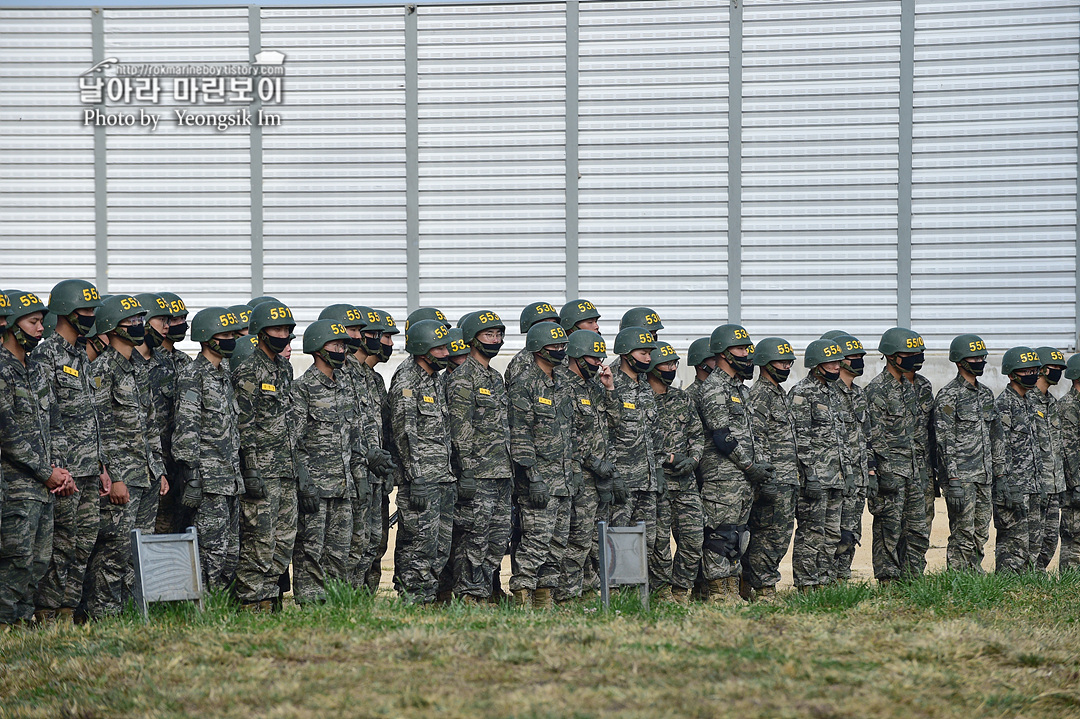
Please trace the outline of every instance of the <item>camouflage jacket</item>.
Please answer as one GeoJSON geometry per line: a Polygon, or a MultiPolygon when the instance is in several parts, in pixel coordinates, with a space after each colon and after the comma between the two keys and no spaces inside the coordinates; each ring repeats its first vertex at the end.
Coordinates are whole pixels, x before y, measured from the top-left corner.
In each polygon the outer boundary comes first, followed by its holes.
{"type": "MultiPolygon", "coordinates": [[[[51,417],[56,413],[47,367],[43,367],[33,355],[26,357],[26,367],[6,348],[0,346],[0,461],[4,484],[3,493],[4,501],[27,500],[49,503],[53,502],[53,496],[45,486],[51,475],[54,459],[50,438],[51,417]]],[[[57,418],[56,422],[62,423],[62,418],[57,418]]]]}
{"type": "Polygon", "coordinates": [[[621,406],[614,391],[609,391],[596,378],[586,379],[568,369],[561,376],[566,378],[573,408],[572,427],[574,473],[580,473],[586,485],[595,486],[596,478],[595,471],[603,461],[613,462],[613,456],[609,447],[608,433],[611,415],[618,413],[621,406]]]}
{"type": "Polygon", "coordinates": [[[846,479],[849,474],[856,487],[867,487],[869,482],[869,458],[872,451],[869,444],[870,438],[870,423],[868,405],[865,390],[854,383],[849,387],[841,380],[831,383],[835,398],[838,416],[842,426],[842,467],[846,479]]]}
{"type": "Polygon", "coordinates": [[[1057,399],[1049,391],[1045,394],[1037,388],[1032,388],[1024,398],[1030,402],[1035,413],[1036,431],[1039,453],[1039,472],[1040,490],[1052,494],[1057,494],[1065,491],[1064,471],[1062,462],[1063,444],[1061,418],[1057,399]]]}
{"type": "Polygon", "coordinates": [[[293,478],[294,474],[293,461],[294,437],[290,421],[291,395],[288,361],[278,356],[272,359],[257,346],[255,351],[234,370],[231,377],[237,401],[241,459],[247,468],[258,470],[261,476],[293,478]]]}
{"type": "Polygon", "coordinates": [[[1072,491],[1080,487],[1080,393],[1074,388],[1070,388],[1068,392],[1058,401],[1057,406],[1061,419],[1063,452],[1062,450],[1063,471],[1067,489],[1072,491]]]}
{"type": "Polygon", "coordinates": [[[1037,437],[1038,427],[1036,421],[1037,416],[1031,402],[1020,396],[1010,383],[998,396],[995,401],[995,407],[999,415],[1003,436],[1003,458],[1005,473],[1000,479],[995,477],[995,490],[1016,489],[1025,494],[1036,494],[1039,490],[1039,447],[1037,437]]]}
{"type": "Polygon", "coordinates": [[[912,382],[912,386],[915,392],[916,401],[915,444],[916,449],[914,457],[915,469],[924,482],[934,476],[936,461],[936,442],[934,438],[934,424],[932,414],[934,402],[933,388],[931,382],[921,374],[916,373],[912,382]]]}
{"type": "Polygon", "coordinates": [[[355,490],[354,477],[367,478],[366,451],[356,418],[355,398],[351,393],[351,386],[341,370],[334,371],[334,378],[328,377],[313,364],[291,386],[291,405],[290,412],[296,444],[297,460],[306,470],[322,498],[338,498],[351,497],[355,490]]]}
{"type": "Polygon", "coordinates": [[[462,470],[472,471],[477,478],[503,479],[512,477],[510,458],[509,401],[503,378],[495,369],[485,367],[471,355],[463,365],[456,369],[449,378],[447,388],[450,433],[462,470]]]}
{"type": "Polygon", "coordinates": [[[569,496],[573,480],[572,399],[564,368],[556,367],[549,378],[533,360],[508,387],[510,404],[509,423],[512,460],[524,467],[530,482],[540,478],[545,482],[552,496],[569,496]]]}
{"type": "Polygon", "coordinates": [[[747,407],[749,411],[758,459],[774,464],[776,483],[792,486],[799,486],[799,476],[796,428],[790,400],[781,387],[760,376],[748,391],[747,407]]]}
{"type": "Polygon", "coordinates": [[[834,389],[812,376],[807,376],[798,382],[789,393],[798,439],[798,460],[804,481],[815,477],[824,489],[844,489],[845,477],[842,459],[844,438],[844,433],[839,414],[834,389]]]}
{"type": "Polygon", "coordinates": [[[1003,461],[1002,430],[992,391],[983,384],[970,384],[959,374],[940,390],[935,398],[934,415],[936,454],[946,480],[954,478],[978,484],[990,484],[995,476],[1000,477],[1006,472],[1003,461]]]}
{"type": "Polygon", "coordinates": [[[393,434],[393,428],[386,386],[382,375],[373,368],[369,368],[370,372],[366,378],[373,392],[377,396],[380,409],[382,428],[382,448],[387,450],[391,455],[396,465],[394,472],[395,484],[400,485],[404,480],[404,474],[402,464],[393,434]]]}
{"type": "MultiPolygon", "coordinates": [[[[151,403],[154,408],[154,425],[152,429],[160,437],[163,459],[168,464],[171,460],[171,437],[174,427],[175,401],[178,376],[171,358],[160,348],[154,348],[147,360],[151,403]]],[[[102,378],[97,375],[95,370],[95,380],[99,386],[102,378]]]]}
{"type": "Polygon", "coordinates": [[[611,366],[618,405],[609,418],[610,425],[609,439],[615,466],[625,480],[629,490],[656,492],[660,490],[659,480],[662,475],[662,450],[660,446],[659,420],[655,395],[644,375],[639,375],[636,381],[622,370],[622,361],[621,357],[611,366]]]}
{"type": "Polygon", "coordinates": [[[915,453],[918,449],[916,426],[919,416],[919,409],[914,387],[906,378],[898,380],[885,369],[870,381],[866,389],[871,430],[870,443],[877,462],[877,474],[900,478],[911,478],[919,476],[915,466],[915,453]]]}
{"type": "Polygon", "coordinates": [[[511,358],[504,373],[505,382],[508,388],[517,376],[530,365],[533,364],[533,354],[523,348],[511,358]]]}
{"type": "Polygon", "coordinates": [[[756,459],[756,443],[748,407],[749,392],[739,377],[733,377],[721,370],[716,370],[701,384],[699,408],[706,438],[704,451],[700,467],[700,477],[704,485],[703,490],[708,495],[708,486],[716,482],[730,482],[747,481],[744,472],[756,459]],[[712,434],[723,429],[728,429],[738,444],[729,456],[720,455],[712,434]]]}
{"type": "Polygon", "coordinates": [[[388,392],[394,440],[400,456],[405,483],[450,483],[455,480],[450,466],[451,442],[448,426],[448,414],[438,373],[431,375],[412,357],[403,361],[393,378],[388,392]]]}
{"type": "Polygon", "coordinates": [[[58,332],[41,342],[31,355],[46,374],[57,405],[58,416],[64,417],[62,424],[54,423],[51,429],[53,448],[59,465],[70,471],[73,477],[95,476],[100,474],[103,458],[101,428],[94,401],[92,373],[88,371],[90,363],[85,349],[72,346],[58,332]]]}
{"type": "Polygon", "coordinates": [[[350,353],[343,368],[343,380],[347,380],[356,406],[356,419],[365,447],[380,447],[382,443],[382,419],[379,396],[374,392],[368,376],[372,371],[367,365],[356,358],[355,353],[350,353]]]}
{"type": "Polygon", "coordinates": [[[223,360],[217,368],[201,354],[181,371],[178,381],[178,396],[172,445],[175,460],[186,464],[198,471],[204,493],[233,496],[243,493],[239,467],[238,407],[228,371],[228,362],[223,360]]]}
{"type": "Polygon", "coordinates": [[[101,424],[104,453],[111,480],[123,482],[131,488],[149,488],[165,473],[155,405],[151,401],[148,362],[134,349],[129,360],[111,346],[106,348],[96,362],[101,364],[101,385],[96,394],[96,402],[101,424]]]}
{"type": "MultiPolygon", "coordinates": [[[[666,459],[668,454],[682,454],[700,463],[704,448],[705,441],[703,427],[692,400],[686,392],[670,386],[665,393],[655,395],[658,417],[660,462],[666,459]]],[[[682,480],[671,475],[667,480],[668,489],[675,491],[697,488],[692,475],[682,480]]]]}

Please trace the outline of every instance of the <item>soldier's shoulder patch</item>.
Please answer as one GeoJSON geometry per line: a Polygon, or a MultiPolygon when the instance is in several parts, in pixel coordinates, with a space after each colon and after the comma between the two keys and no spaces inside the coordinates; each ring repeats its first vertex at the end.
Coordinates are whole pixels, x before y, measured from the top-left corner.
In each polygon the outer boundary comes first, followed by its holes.
{"type": "Polygon", "coordinates": [[[464,399],[471,399],[472,396],[471,393],[467,387],[458,386],[454,391],[456,395],[464,399]]]}
{"type": "Polygon", "coordinates": [[[189,402],[198,403],[200,400],[200,396],[198,392],[193,389],[188,389],[184,394],[184,399],[189,402]]]}
{"type": "Polygon", "coordinates": [[[1011,414],[1007,412],[1003,412],[1000,416],[1000,420],[1002,424],[1006,426],[1011,427],[1012,423],[1012,418],[1011,414]]]}
{"type": "Polygon", "coordinates": [[[413,390],[412,390],[408,388],[403,388],[401,391],[403,397],[409,398],[413,397],[413,390]]]}
{"type": "Polygon", "coordinates": [[[819,403],[815,403],[815,408],[821,411],[828,411],[828,406],[824,404],[819,403]]]}
{"type": "Polygon", "coordinates": [[[806,398],[799,394],[795,394],[792,398],[792,403],[795,405],[801,405],[806,403],[806,398]]]}
{"type": "Polygon", "coordinates": [[[15,396],[22,397],[28,399],[31,397],[29,391],[22,387],[15,387],[15,396]]]}
{"type": "Polygon", "coordinates": [[[944,404],[939,406],[938,410],[943,414],[947,416],[953,416],[955,409],[950,405],[944,404]]]}
{"type": "Polygon", "coordinates": [[[255,392],[256,388],[255,384],[250,381],[244,380],[239,383],[239,387],[244,393],[248,394],[252,394],[255,392]]]}
{"type": "Polygon", "coordinates": [[[102,386],[102,378],[99,376],[95,376],[94,379],[94,384],[96,389],[100,390],[102,386]]]}

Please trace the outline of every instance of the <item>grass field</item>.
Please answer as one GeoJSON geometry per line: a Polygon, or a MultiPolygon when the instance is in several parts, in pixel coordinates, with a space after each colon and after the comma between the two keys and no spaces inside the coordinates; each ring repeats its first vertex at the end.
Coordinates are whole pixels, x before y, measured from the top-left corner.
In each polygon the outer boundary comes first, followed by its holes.
{"type": "Polygon", "coordinates": [[[134,614],[88,626],[17,631],[0,636],[0,717],[305,717],[309,716],[386,717],[719,717],[1073,717],[1080,716],[1080,575],[1011,577],[941,573],[911,584],[883,588],[854,582],[805,595],[785,593],[777,604],[727,608],[660,606],[644,613],[631,595],[616,597],[616,611],[604,615],[593,603],[559,608],[549,613],[473,607],[419,608],[382,596],[372,599],[336,586],[329,604],[306,612],[292,606],[279,615],[243,615],[219,596],[201,616],[189,605],[155,608],[148,626],[134,614]]]}

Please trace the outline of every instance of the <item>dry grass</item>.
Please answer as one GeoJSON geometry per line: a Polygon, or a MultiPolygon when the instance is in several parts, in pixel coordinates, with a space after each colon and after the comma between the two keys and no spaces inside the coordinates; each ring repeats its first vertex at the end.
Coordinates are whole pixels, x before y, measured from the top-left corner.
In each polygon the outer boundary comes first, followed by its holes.
{"type": "Polygon", "coordinates": [[[787,595],[779,605],[727,609],[662,607],[644,614],[631,597],[620,597],[620,611],[607,616],[584,604],[545,615],[455,606],[441,610],[410,607],[389,598],[368,599],[339,590],[330,604],[305,613],[294,607],[277,616],[241,616],[220,599],[202,616],[185,607],[160,608],[146,627],[132,615],[86,627],[22,631],[0,637],[0,716],[295,717],[319,716],[452,717],[717,717],[1053,717],[1080,716],[1080,576],[1011,578],[940,574],[910,585],[881,590],[857,583],[808,595],[787,595]]]}

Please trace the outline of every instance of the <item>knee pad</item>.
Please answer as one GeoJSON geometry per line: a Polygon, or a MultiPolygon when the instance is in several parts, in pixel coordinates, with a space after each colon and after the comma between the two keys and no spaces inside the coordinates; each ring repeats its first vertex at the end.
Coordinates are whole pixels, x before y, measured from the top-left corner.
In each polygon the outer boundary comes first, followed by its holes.
{"type": "Polygon", "coordinates": [[[745,534],[748,542],[748,532],[745,532],[745,525],[722,524],[715,528],[705,527],[704,534],[703,550],[712,552],[733,561],[738,561],[745,548],[741,535],[745,534]]]}
{"type": "Polygon", "coordinates": [[[855,549],[859,544],[858,540],[854,532],[847,530],[841,530],[839,543],[836,552],[837,556],[841,556],[849,554],[854,555],[855,549]]]}

